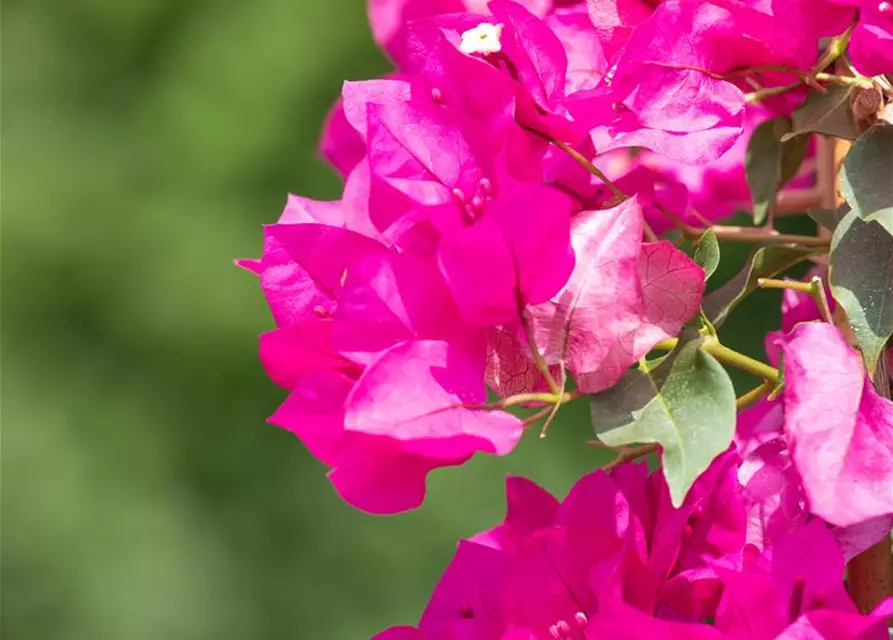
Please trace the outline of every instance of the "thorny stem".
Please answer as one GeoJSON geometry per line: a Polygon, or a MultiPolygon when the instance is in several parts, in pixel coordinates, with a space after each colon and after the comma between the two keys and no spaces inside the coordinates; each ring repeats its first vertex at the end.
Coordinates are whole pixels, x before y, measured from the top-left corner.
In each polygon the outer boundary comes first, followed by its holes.
{"type": "MultiPolygon", "coordinates": [[[[716,358],[720,362],[749,373],[778,385],[780,378],[778,370],[768,365],[725,346],[715,339],[708,338],[701,344],[702,348],[716,358]]],[[[657,350],[670,351],[678,345],[678,339],[672,338],[660,342],[653,347],[657,350]]]]}
{"type": "Polygon", "coordinates": [[[763,278],[758,279],[757,283],[760,288],[773,289],[789,289],[806,293],[812,296],[818,307],[824,321],[833,324],[834,320],[830,308],[825,291],[822,279],[818,276],[814,276],[809,282],[803,282],[782,280],[763,278]]]}

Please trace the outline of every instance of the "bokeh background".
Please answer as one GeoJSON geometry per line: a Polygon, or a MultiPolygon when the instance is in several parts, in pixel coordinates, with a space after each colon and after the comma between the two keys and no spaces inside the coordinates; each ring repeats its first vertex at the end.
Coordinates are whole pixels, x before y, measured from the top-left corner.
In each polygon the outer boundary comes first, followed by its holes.
{"type": "MultiPolygon", "coordinates": [[[[4,0],[2,19],[2,635],[7,640],[365,639],[387,625],[415,622],[458,539],[495,523],[504,508],[502,480],[508,472],[528,475],[561,495],[601,458],[583,444],[590,435],[583,402],[564,409],[546,441],[529,436],[508,459],[480,458],[461,468],[435,472],[423,509],[396,517],[369,517],[344,505],[331,490],[321,467],[290,434],[264,423],[284,394],[264,377],[256,356],[256,335],[272,325],[254,277],[232,266],[232,258],[258,255],[262,223],[275,221],[289,191],[319,198],[337,197],[340,183],[314,153],[320,125],[343,80],[383,74],[389,66],[370,41],[362,0],[4,0]]],[[[778,296],[767,292],[749,301],[724,329],[724,341],[759,356],[762,331],[777,326],[778,296]]],[[[721,279],[737,269],[745,250],[727,251],[721,279]]],[[[742,391],[754,382],[734,375],[742,391]]]]}

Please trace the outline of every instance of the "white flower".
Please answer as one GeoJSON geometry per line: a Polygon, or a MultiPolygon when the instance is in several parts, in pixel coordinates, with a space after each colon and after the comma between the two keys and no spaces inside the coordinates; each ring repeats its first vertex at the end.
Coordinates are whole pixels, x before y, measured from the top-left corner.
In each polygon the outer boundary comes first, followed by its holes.
{"type": "Polygon", "coordinates": [[[502,24],[481,23],[477,26],[462,33],[459,47],[460,51],[466,54],[471,55],[475,54],[486,55],[501,52],[501,47],[500,38],[503,28],[502,24]]]}

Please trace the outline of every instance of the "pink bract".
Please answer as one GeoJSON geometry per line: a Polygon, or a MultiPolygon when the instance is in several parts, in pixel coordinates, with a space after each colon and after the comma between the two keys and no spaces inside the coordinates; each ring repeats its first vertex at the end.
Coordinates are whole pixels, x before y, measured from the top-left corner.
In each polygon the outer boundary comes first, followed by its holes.
{"type": "Polygon", "coordinates": [[[893,402],[879,396],[866,375],[859,355],[849,347],[837,329],[823,322],[796,326],[783,345],[786,388],[784,400],[786,433],[790,439],[792,455],[799,471],[813,511],[830,523],[841,526],[853,525],[876,517],[893,514],[893,402]]]}
{"type": "Polygon", "coordinates": [[[824,637],[840,640],[883,633],[883,619],[893,603],[884,603],[869,616],[859,616],[840,580],[844,560],[832,534],[818,521],[779,540],[763,552],[742,545],[744,528],[742,504],[735,497],[735,455],[725,454],[696,484],[682,509],[673,509],[661,473],[649,474],[644,466],[626,463],[609,474],[598,471],[583,477],[561,503],[529,480],[511,477],[506,482],[508,508],[504,523],[460,543],[455,556],[440,581],[417,627],[395,627],[376,638],[467,638],[477,640],[584,638],[751,638],[764,639],[810,637],[802,629],[814,627],[835,631],[824,637]],[[699,534],[704,522],[716,528],[723,510],[734,513],[726,530],[732,537],[699,534]],[[704,617],[716,619],[715,627],[701,624],[704,617]]]}
{"type": "Polygon", "coordinates": [[[536,343],[549,363],[565,362],[581,390],[588,393],[603,390],[613,385],[628,367],[648,352],[657,342],[677,334],[685,322],[696,313],[704,287],[703,271],[691,260],[667,242],[642,245],[642,210],[636,200],[629,200],[612,209],[582,213],[575,217],[571,234],[577,265],[564,288],[549,301],[529,308],[536,343]]]}

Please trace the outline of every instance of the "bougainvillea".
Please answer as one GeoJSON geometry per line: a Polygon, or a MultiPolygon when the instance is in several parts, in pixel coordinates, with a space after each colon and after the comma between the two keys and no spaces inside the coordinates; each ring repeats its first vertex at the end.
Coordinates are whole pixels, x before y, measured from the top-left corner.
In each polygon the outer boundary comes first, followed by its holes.
{"type": "Polygon", "coordinates": [[[416,508],[424,501],[426,475],[439,467],[461,465],[478,452],[506,456],[529,428],[546,427],[567,402],[590,402],[593,432],[618,460],[583,477],[562,502],[527,479],[508,478],[506,522],[461,542],[418,624],[383,631],[380,640],[646,638],[887,638],[886,618],[893,615],[889,534],[893,523],[893,405],[889,372],[893,304],[893,3],[859,0],[368,0],[371,32],[395,65],[384,78],[346,83],[324,127],[319,150],[345,179],[342,199],[325,203],[291,195],[278,222],[265,228],[262,258],[239,263],[258,276],[277,327],[260,338],[260,357],[271,379],[290,393],[269,421],[293,432],[324,465],[339,496],[357,508],[380,515],[416,508]],[[768,288],[783,289],[782,327],[765,337],[765,359],[756,359],[722,344],[722,325],[743,299],[768,288]],[[711,282],[727,241],[754,245],[738,276],[711,282]],[[814,236],[778,232],[779,217],[807,212],[819,229],[814,236]],[[753,374],[754,388],[735,392],[727,367],[753,374]],[[735,212],[751,212],[751,225],[722,225],[735,212]],[[786,273],[810,261],[816,264],[804,280],[786,273]],[[857,569],[871,553],[871,585],[857,569]],[[654,471],[634,460],[656,454],[654,471]]]}

